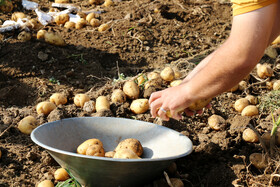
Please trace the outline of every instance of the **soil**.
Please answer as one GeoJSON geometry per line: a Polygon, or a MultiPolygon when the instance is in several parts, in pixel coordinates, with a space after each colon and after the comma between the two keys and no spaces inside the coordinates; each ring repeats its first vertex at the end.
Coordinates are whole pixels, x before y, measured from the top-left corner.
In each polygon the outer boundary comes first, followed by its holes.
{"type": "MultiPolygon", "coordinates": [[[[124,81],[119,78],[122,74],[128,79],[142,73],[161,70],[166,66],[171,66],[181,71],[184,76],[208,54],[222,44],[229,35],[231,24],[231,4],[226,1],[188,0],[168,0],[164,1],[148,0],[115,1],[115,6],[105,7],[101,5],[89,5],[87,1],[72,0],[71,2],[86,11],[94,9],[102,10],[98,17],[102,23],[110,24],[110,29],[105,32],[101,32],[89,25],[81,29],[68,29],[53,23],[43,27],[31,29],[32,39],[26,42],[16,39],[21,30],[16,30],[0,34],[0,147],[2,154],[0,161],[0,186],[34,186],[44,179],[54,180],[53,173],[59,166],[51,157],[47,151],[33,143],[29,135],[22,134],[17,127],[19,121],[29,115],[34,115],[40,124],[65,118],[89,116],[108,116],[130,118],[151,122],[168,127],[188,136],[194,144],[193,152],[186,157],[176,160],[177,173],[168,172],[169,176],[180,178],[186,186],[280,186],[279,177],[271,175],[279,172],[275,158],[271,160],[265,171],[257,169],[249,163],[249,155],[254,152],[264,153],[260,143],[248,143],[242,140],[242,132],[250,123],[255,125],[256,129],[261,133],[271,130],[272,121],[269,112],[264,111],[257,116],[251,117],[244,117],[234,110],[233,105],[236,99],[245,97],[248,93],[261,98],[269,91],[265,85],[265,81],[258,79],[254,70],[250,76],[247,89],[224,93],[214,98],[211,102],[212,108],[204,110],[203,114],[190,117],[185,116],[179,121],[171,120],[167,122],[152,118],[149,113],[135,115],[129,110],[130,99],[124,104],[111,104],[111,112],[103,113],[89,113],[73,104],[73,96],[78,93],[87,93],[93,101],[100,95],[105,95],[109,98],[113,90],[122,86],[124,81]],[[37,114],[35,107],[39,102],[47,100],[54,92],[64,92],[67,96],[69,102],[65,105],[60,105],[47,116],[37,114]],[[36,32],[42,28],[48,31],[58,32],[66,42],[66,46],[59,46],[51,45],[42,40],[36,39],[36,32]],[[225,129],[218,131],[212,130],[207,123],[208,118],[214,114],[222,116],[226,120],[225,129]]],[[[24,9],[19,0],[14,0],[14,11],[6,13],[0,13],[0,22],[10,19],[13,12],[22,11],[31,18],[37,18],[34,11],[24,9]]],[[[261,63],[266,62],[274,66],[273,80],[279,78],[279,70],[276,65],[277,60],[264,55],[261,63]]],[[[45,0],[32,0],[39,4],[40,9],[47,12],[53,2],[45,0]]],[[[147,186],[168,186],[163,176],[153,182],[147,180],[147,186]]],[[[162,88],[168,87],[165,83],[162,88]]]]}

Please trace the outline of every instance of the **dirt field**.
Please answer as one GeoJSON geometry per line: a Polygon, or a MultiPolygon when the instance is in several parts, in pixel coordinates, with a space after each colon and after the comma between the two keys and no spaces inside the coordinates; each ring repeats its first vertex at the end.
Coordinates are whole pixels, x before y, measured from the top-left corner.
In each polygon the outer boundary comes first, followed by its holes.
{"type": "MultiPolygon", "coordinates": [[[[39,147],[32,142],[29,135],[22,134],[17,127],[19,121],[30,114],[36,117],[40,124],[65,118],[88,116],[103,116],[105,113],[87,113],[73,104],[73,96],[78,93],[87,93],[93,101],[100,95],[104,95],[109,98],[114,88],[121,88],[124,81],[115,82],[121,73],[126,77],[134,77],[141,73],[160,71],[166,66],[171,66],[181,71],[184,76],[208,54],[218,47],[229,35],[231,24],[231,4],[226,1],[190,0],[168,0],[164,1],[146,0],[115,1],[115,5],[109,7],[89,5],[87,1],[71,0],[73,4],[80,7],[85,11],[95,9],[100,11],[97,17],[103,23],[107,23],[110,27],[107,31],[101,32],[89,25],[81,29],[68,29],[54,23],[36,28],[31,29],[32,39],[26,42],[16,39],[21,30],[0,33],[0,149],[2,153],[0,160],[0,186],[34,186],[40,181],[47,179],[54,180],[53,173],[59,166],[49,155],[46,150],[39,147]],[[35,108],[39,102],[47,100],[54,92],[62,92],[67,95],[68,104],[59,106],[47,116],[37,114],[35,108]],[[35,39],[37,31],[43,28],[48,31],[58,32],[66,42],[66,46],[59,46],[51,45],[42,40],[35,39]]],[[[203,115],[198,115],[191,117],[184,116],[183,120],[164,122],[159,119],[153,119],[149,113],[135,115],[129,110],[130,100],[123,104],[111,104],[111,112],[105,116],[131,118],[156,123],[184,133],[192,140],[194,147],[192,154],[176,161],[178,173],[169,177],[181,178],[185,186],[280,186],[279,177],[271,175],[279,173],[279,159],[273,158],[265,170],[259,170],[250,164],[249,157],[251,153],[264,151],[259,143],[248,143],[242,140],[242,133],[249,123],[253,122],[260,134],[270,130],[272,126],[272,121],[268,111],[262,111],[258,116],[244,117],[234,110],[233,105],[236,99],[242,98],[249,94],[262,98],[270,91],[266,86],[266,82],[256,76],[256,72],[252,71],[245,90],[224,93],[214,98],[211,102],[212,107],[204,111],[203,115]],[[207,123],[208,118],[214,114],[222,116],[226,121],[225,129],[218,131],[212,130],[207,123]]],[[[37,17],[34,11],[24,9],[19,0],[13,1],[15,7],[13,11],[8,13],[0,13],[0,23],[11,18],[12,12],[22,11],[31,18],[37,17]]],[[[264,55],[261,63],[269,63],[273,67],[274,73],[271,79],[279,79],[279,66],[275,65],[278,60],[264,55]]],[[[41,0],[32,0],[38,3],[41,10],[48,12],[53,1],[41,0]]],[[[147,181],[147,185],[153,186],[153,181],[147,181]]],[[[169,186],[165,182],[162,186],[169,186]]],[[[167,87],[166,83],[161,89],[167,87]]]]}

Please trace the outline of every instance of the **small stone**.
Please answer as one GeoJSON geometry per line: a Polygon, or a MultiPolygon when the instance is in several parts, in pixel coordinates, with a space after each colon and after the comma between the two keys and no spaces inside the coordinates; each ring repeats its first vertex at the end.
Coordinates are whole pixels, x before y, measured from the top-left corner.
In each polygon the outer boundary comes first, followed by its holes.
{"type": "Polygon", "coordinates": [[[46,61],[48,58],[48,54],[45,53],[41,51],[39,51],[38,56],[39,59],[43,61],[46,61]]]}

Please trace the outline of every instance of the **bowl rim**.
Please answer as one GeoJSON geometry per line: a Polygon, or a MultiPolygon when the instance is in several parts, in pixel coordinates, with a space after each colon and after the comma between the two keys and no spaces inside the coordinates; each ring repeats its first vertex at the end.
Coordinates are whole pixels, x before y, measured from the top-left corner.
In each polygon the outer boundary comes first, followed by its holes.
{"type": "MultiPolygon", "coordinates": [[[[58,121],[62,121],[85,118],[98,118],[102,119],[105,118],[109,118],[127,120],[134,120],[134,119],[123,118],[113,117],[73,117],[71,118],[66,118],[58,120],[52,122],[48,122],[38,126],[31,133],[31,140],[36,144],[43,148],[44,148],[48,151],[49,151],[66,155],[75,157],[79,157],[84,158],[96,160],[114,162],[148,162],[161,161],[174,160],[185,156],[190,154],[192,152],[193,148],[193,144],[191,140],[186,136],[185,137],[190,144],[190,147],[184,153],[174,156],[159,158],[151,158],[131,159],[125,159],[113,158],[103,157],[84,155],[72,152],[66,151],[61,150],[44,144],[38,141],[36,137],[35,136],[36,131],[37,131],[41,128],[50,124],[57,123],[58,121]]],[[[135,120],[141,122],[146,123],[147,123],[158,126],[160,128],[166,128],[176,133],[180,134],[180,133],[174,130],[167,127],[161,126],[154,123],[139,120],[135,120]]]]}

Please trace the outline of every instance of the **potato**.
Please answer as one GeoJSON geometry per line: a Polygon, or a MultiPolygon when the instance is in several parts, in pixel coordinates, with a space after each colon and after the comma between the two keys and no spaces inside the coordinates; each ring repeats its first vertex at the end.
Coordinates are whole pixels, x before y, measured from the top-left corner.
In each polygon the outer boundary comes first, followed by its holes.
{"type": "Polygon", "coordinates": [[[82,18],[86,19],[87,14],[83,12],[82,13],[81,11],[77,13],[78,17],[79,15],[81,19],[82,18]]]}
{"type": "Polygon", "coordinates": [[[77,153],[81,154],[86,155],[86,152],[89,147],[93,145],[100,145],[102,148],[103,146],[102,142],[98,139],[96,139],[92,138],[94,139],[89,139],[85,141],[81,144],[79,145],[77,149],[77,153]]]}
{"type": "Polygon", "coordinates": [[[63,168],[61,168],[57,169],[54,173],[54,176],[55,180],[60,181],[64,181],[68,179],[69,177],[70,179],[70,177],[67,171],[63,168]]]}
{"type": "Polygon", "coordinates": [[[102,24],[101,23],[98,19],[94,18],[90,20],[90,25],[94,27],[98,27],[102,24]]]}
{"type": "Polygon", "coordinates": [[[37,187],[54,187],[54,185],[52,181],[50,180],[45,180],[41,182],[40,182],[37,187]]]}
{"type": "Polygon", "coordinates": [[[60,46],[65,46],[66,44],[64,40],[58,33],[50,32],[46,32],[44,35],[45,41],[50,44],[60,46]]]}
{"type": "Polygon", "coordinates": [[[244,141],[254,143],[258,142],[259,140],[257,135],[252,129],[248,128],[244,130],[242,134],[242,137],[244,141]]]}
{"type": "Polygon", "coordinates": [[[104,1],[102,0],[89,0],[89,4],[101,5],[100,4],[104,1]]]}
{"type": "Polygon", "coordinates": [[[37,105],[36,110],[38,114],[42,114],[47,115],[53,110],[57,107],[56,106],[54,103],[46,101],[42,102],[41,102],[37,105]]]}
{"type": "Polygon", "coordinates": [[[265,79],[263,78],[271,77],[273,73],[273,71],[271,67],[269,66],[271,65],[265,64],[258,64],[257,67],[257,74],[260,78],[265,79]]]}
{"type": "Polygon", "coordinates": [[[60,105],[63,105],[67,103],[67,98],[64,94],[60,93],[54,93],[50,98],[50,102],[51,102],[58,106],[58,105],[62,104],[60,105]]]}
{"type": "Polygon", "coordinates": [[[101,32],[103,32],[109,29],[110,28],[108,24],[104,23],[105,24],[101,24],[98,28],[98,31],[101,32]]]}
{"type": "Polygon", "coordinates": [[[221,130],[225,128],[226,124],[226,122],[224,118],[218,115],[213,115],[208,118],[208,123],[210,127],[211,128],[218,131],[219,130],[221,130]]]}
{"type": "Polygon", "coordinates": [[[109,151],[105,153],[105,157],[112,158],[114,157],[115,153],[115,151],[109,151]]]}
{"type": "Polygon", "coordinates": [[[275,81],[278,81],[274,79],[270,81],[266,81],[266,85],[267,89],[272,90],[273,89],[273,85],[275,81]]]}
{"type": "Polygon", "coordinates": [[[137,100],[133,100],[130,106],[131,111],[136,114],[141,114],[146,112],[147,110],[148,112],[149,107],[149,103],[148,99],[135,99],[137,100]]]}
{"type": "Polygon", "coordinates": [[[90,100],[90,101],[85,102],[83,108],[83,110],[89,113],[95,112],[96,110],[95,105],[96,107],[96,103],[94,101],[90,100]]]}
{"type": "Polygon", "coordinates": [[[249,102],[250,104],[255,105],[259,102],[258,101],[257,97],[256,97],[252,95],[248,95],[245,97],[249,102]]]}
{"type": "Polygon", "coordinates": [[[89,13],[86,17],[86,20],[89,24],[91,20],[91,19],[96,18],[96,14],[92,12],[93,13],[89,13]]]}
{"type": "Polygon", "coordinates": [[[273,90],[279,90],[280,88],[280,80],[276,80],[273,84],[273,90]]]}
{"type": "Polygon", "coordinates": [[[114,90],[111,97],[111,101],[114,103],[124,103],[126,100],[126,96],[124,92],[120,89],[115,89],[117,90],[114,90]]]}
{"type": "Polygon", "coordinates": [[[263,154],[259,153],[254,153],[250,155],[249,158],[250,161],[252,165],[256,167],[258,169],[265,169],[268,165],[267,159],[266,158],[263,154]]]}
{"type": "Polygon", "coordinates": [[[244,91],[248,86],[246,81],[243,80],[239,82],[238,87],[239,90],[244,91]]]}
{"type": "Polygon", "coordinates": [[[64,25],[65,28],[75,28],[76,24],[76,23],[69,21],[67,21],[64,25]]]}
{"type": "Polygon", "coordinates": [[[1,2],[5,2],[4,3],[0,5],[0,12],[11,12],[12,11],[14,6],[13,5],[12,1],[8,0],[5,0],[1,2]]]}
{"type": "Polygon", "coordinates": [[[243,116],[252,116],[260,114],[259,113],[258,108],[254,105],[250,105],[246,106],[242,111],[241,114],[243,116]]]}
{"type": "Polygon", "coordinates": [[[161,71],[160,76],[163,80],[168,81],[170,82],[174,80],[175,76],[175,74],[172,68],[171,67],[167,67],[165,68],[161,71]]]}
{"type": "Polygon", "coordinates": [[[237,100],[236,100],[234,104],[234,107],[236,111],[241,112],[242,112],[242,111],[245,107],[249,105],[249,101],[245,98],[241,98],[237,100]]]}
{"type": "Polygon", "coordinates": [[[18,19],[22,19],[27,17],[26,16],[23,12],[14,12],[12,15],[11,19],[16,22],[17,22],[18,19]]]}
{"type": "Polygon", "coordinates": [[[76,94],[74,98],[74,104],[78,107],[83,107],[85,103],[86,102],[90,100],[89,96],[85,94],[76,94]]]}
{"type": "Polygon", "coordinates": [[[98,112],[105,109],[110,110],[110,104],[106,97],[104,96],[99,96],[96,100],[96,107],[95,107],[97,112],[98,112]]]}
{"type": "Polygon", "coordinates": [[[148,80],[157,79],[157,78],[161,78],[159,73],[155,72],[150,72],[147,76],[148,80]]]}
{"type": "Polygon", "coordinates": [[[194,111],[201,110],[206,106],[207,106],[212,99],[210,98],[208,99],[204,99],[198,100],[192,103],[188,108],[189,109],[194,111]]]}
{"type": "Polygon", "coordinates": [[[70,18],[68,14],[61,14],[55,17],[55,21],[57,25],[61,25],[62,23],[62,25],[69,21],[70,18]]]}
{"type": "Polygon", "coordinates": [[[142,85],[146,80],[145,79],[143,75],[142,75],[138,77],[137,78],[137,82],[138,86],[142,85]]]}
{"type": "Polygon", "coordinates": [[[111,0],[105,0],[104,5],[106,7],[108,7],[114,5],[114,2],[111,0]]]}
{"type": "Polygon", "coordinates": [[[133,138],[123,139],[117,146],[115,150],[117,155],[117,153],[118,151],[124,149],[130,149],[140,157],[143,153],[143,148],[139,140],[133,138]]]}
{"type": "Polygon", "coordinates": [[[17,38],[19,38],[17,39],[23,41],[27,41],[31,40],[32,36],[31,33],[25,31],[21,31],[23,32],[20,32],[17,38]]]}
{"type": "Polygon", "coordinates": [[[175,79],[179,79],[183,76],[181,72],[177,70],[174,70],[175,79]]]}
{"type": "Polygon", "coordinates": [[[47,31],[45,30],[39,30],[37,33],[37,39],[44,39],[45,37],[45,33],[47,33],[47,31]]]}
{"type": "Polygon", "coordinates": [[[55,0],[55,3],[69,3],[69,0],[55,0]]]}
{"type": "Polygon", "coordinates": [[[82,18],[80,18],[75,25],[76,30],[77,29],[80,29],[87,25],[87,23],[86,19],[82,18]]]}
{"type": "Polygon", "coordinates": [[[27,22],[27,27],[30,29],[35,29],[36,30],[40,28],[41,27],[42,27],[41,23],[36,19],[33,18],[31,19],[27,22]]]}
{"type": "Polygon", "coordinates": [[[171,82],[170,85],[172,87],[180,85],[183,81],[181,80],[175,80],[171,82]]]}
{"type": "Polygon", "coordinates": [[[177,178],[170,178],[170,181],[173,186],[174,187],[184,187],[184,184],[181,179],[177,178]]]}
{"type": "Polygon", "coordinates": [[[154,11],[154,13],[159,13],[161,11],[157,8],[155,8],[154,11]]]}
{"type": "Polygon", "coordinates": [[[86,155],[93,156],[105,157],[105,152],[103,146],[99,145],[90,145],[86,151],[86,155]]]}
{"type": "Polygon", "coordinates": [[[140,159],[140,158],[135,152],[130,149],[121,149],[117,151],[116,152],[113,157],[113,158],[126,159],[140,159]]]}
{"type": "MultiPolygon", "coordinates": [[[[263,140],[264,141],[266,146],[269,147],[270,147],[270,146],[271,133],[270,132],[266,132],[261,136],[263,140]]],[[[280,132],[276,132],[275,143],[277,146],[280,146],[280,132]]]]}
{"type": "Polygon", "coordinates": [[[28,116],[24,118],[18,123],[18,128],[22,133],[27,134],[29,135],[38,125],[38,123],[35,117],[31,116],[28,116]]]}
{"type": "Polygon", "coordinates": [[[123,90],[126,96],[130,99],[137,99],[139,97],[140,91],[138,85],[133,81],[129,81],[125,82],[125,83],[123,87],[123,90]]]}
{"type": "Polygon", "coordinates": [[[158,78],[152,79],[145,82],[144,87],[145,90],[149,88],[150,87],[160,88],[162,84],[162,80],[159,76],[158,78]]]}

